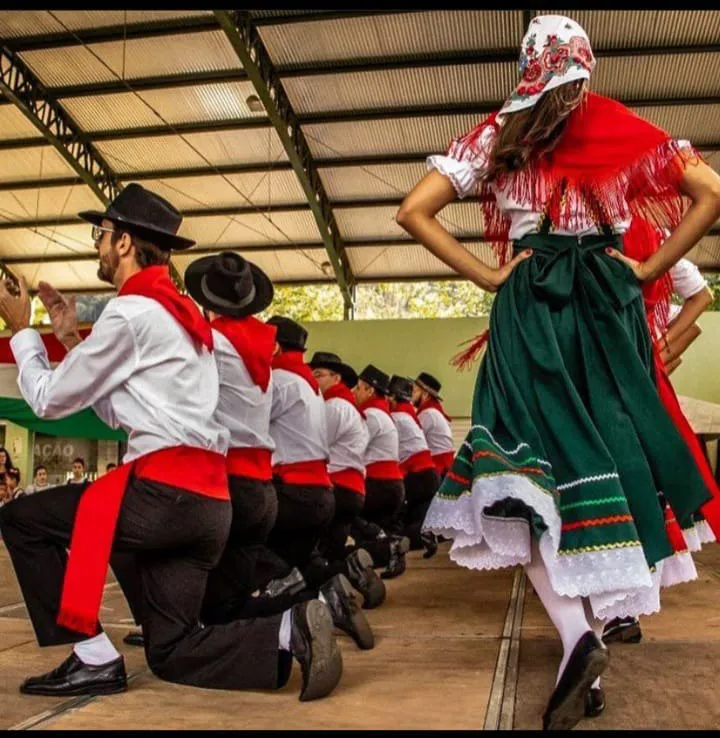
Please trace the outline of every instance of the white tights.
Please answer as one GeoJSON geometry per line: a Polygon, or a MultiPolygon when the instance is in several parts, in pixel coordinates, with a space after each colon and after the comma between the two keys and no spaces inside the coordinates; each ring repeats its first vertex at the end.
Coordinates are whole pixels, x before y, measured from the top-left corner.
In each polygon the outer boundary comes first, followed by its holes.
{"type": "MultiPolygon", "coordinates": [[[[563,647],[563,655],[558,672],[556,684],[562,674],[576,644],[587,631],[592,630],[601,638],[603,623],[594,619],[589,604],[579,597],[573,598],[559,595],[551,586],[547,571],[539,550],[536,539],[532,537],[532,561],[525,567],[525,571],[553,624],[559,633],[563,647]]],[[[599,687],[599,678],[592,686],[599,687]]]]}

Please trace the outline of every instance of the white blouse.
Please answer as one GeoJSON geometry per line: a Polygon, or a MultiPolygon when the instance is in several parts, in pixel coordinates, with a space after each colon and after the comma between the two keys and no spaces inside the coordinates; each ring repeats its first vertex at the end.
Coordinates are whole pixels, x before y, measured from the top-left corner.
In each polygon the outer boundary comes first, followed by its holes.
{"type": "MultiPolygon", "coordinates": [[[[466,148],[459,159],[452,156],[434,155],[427,158],[426,163],[428,171],[436,169],[451,181],[460,200],[476,192],[479,181],[487,171],[497,129],[489,125],[482,133],[475,146],[466,148]]],[[[489,186],[496,198],[498,208],[509,216],[511,223],[509,235],[510,240],[517,240],[530,233],[538,232],[543,215],[542,211],[533,211],[528,204],[518,202],[491,182],[489,186]]],[[[576,222],[580,225],[576,231],[568,231],[552,228],[553,235],[571,235],[580,237],[600,234],[598,226],[584,207],[580,206],[577,211],[571,214],[570,222],[576,222]]],[[[631,220],[630,207],[626,207],[627,216],[621,220],[610,224],[615,234],[623,234],[628,230],[631,220]]],[[[679,145],[684,147],[690,145],[688,141],[678,141],[679,145]]],[[[505,189],[510,192],[512,185],[511,178],[505,189]]]]}
{"type": "MultiPolygon", "coordinates": [[[[704,289],[708,285],[697,266],[687,259],[681,259],[671,268],[670,273],[673,285],[673,291],[681,296],[683,300],[687,300],[704,289]]],[[[670,321],[676,317],[682,309],[681,305],[672,304],[670,307],[669,318],[670,321]]]]}

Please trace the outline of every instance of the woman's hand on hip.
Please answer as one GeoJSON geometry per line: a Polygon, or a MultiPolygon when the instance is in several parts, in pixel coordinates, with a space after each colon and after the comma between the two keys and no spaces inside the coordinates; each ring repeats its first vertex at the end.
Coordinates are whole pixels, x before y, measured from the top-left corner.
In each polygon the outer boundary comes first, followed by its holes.
{"type": "Polygon", "coordinates": [[[502,285],[506,282],[517,265],[531,257],[533,253],[532,249],[526,249],[518,254],[509,262],[503,266],[493,270],[489,280],[489,286],[481,285],[488,291],[493,293],[498,291],[502,285]]]}
{"type": "Polygon", "coordinates": [[[608,255],[615,259],[624,263],[631,268],[638,280],[642,282],[647,280],[649,278],[650,274],[645,262],[641,262],[628,257],[621,252],[608,246],[605,250],[608,255]]]}

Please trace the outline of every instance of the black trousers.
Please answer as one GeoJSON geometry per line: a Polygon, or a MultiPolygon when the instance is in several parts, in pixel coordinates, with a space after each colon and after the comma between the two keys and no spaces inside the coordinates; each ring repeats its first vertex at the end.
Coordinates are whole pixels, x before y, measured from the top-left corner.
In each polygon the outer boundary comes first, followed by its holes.
{"type": "Polygon", "coordinates": [[[330,562],[344,560],[346,556],[346,544],[353,522],[363,509],[364,505],[364,496],[348,488],[336,484],[333,489],[335,501],[335,511],[334,516],[320,544],[320,553],[330,562]]]}
{"type": "MultiPolygon", "coordinates": [[[[132,612],[138,613],[143,629],[148,666],[156,676],[168,681],[208,688],[231,689],[276,688],[289,674],[278,650],[280,616],[251,620],[238,620],[224,625],[203,626],[199,620],[209,572],[219,563],[231,525],[231,504],[145,480],[133,479],[125,493],[115,534],[113,550],[127,555],[118,571],[123,592],[130,596],[132,612]],[[142,602],[135,601],[140,591],[142,602]]],[[[0,531],[5,540],[40,647],[83,641],[87,637],[56,624],[74,518],[84,490],[68,484],[43,495],[34,495],[9,503],[0,510],[0,531]]]]}
{"type": "Polygon", "coordinates": [[[412,550],[423,548],[420,536],[422,525],[433,497],[440,486],[439,475],[436,469],[430,468],[422,471],[409,473],[405,477],[404,481],[406,493],[406,508],[403,514],[403,535],[410,538],[412,550]]]}
{"type": "Polygon", "coordinates": [[[209,573],[201,615],[202,621],[207,624],[226,623],[236,618],[238,611],[255,590],[259,589],[279,571],[287,568],[286,562],[280,560],[267,549],[266,542],[269,534],[275,524],[278,510],[277,494],[272,483],[232,475],[228,477],[232,511],[232,521],[228,540],[219,562],[209,573]]]}
{"type": "Polygon", "coordinates": [[[405,497],[405,488],[402,480],[388,480],[367,478],[365,503],[360,520],[356,519],[351,528],[350,534],[355,541],[355,548],[364,547],[371,555],[376,567],[386,567],[390,560],[390,535],[400,533],[402,528],[400,515],[405,497]],[[387,537],[377,538],[381,530],[387,537]]]}

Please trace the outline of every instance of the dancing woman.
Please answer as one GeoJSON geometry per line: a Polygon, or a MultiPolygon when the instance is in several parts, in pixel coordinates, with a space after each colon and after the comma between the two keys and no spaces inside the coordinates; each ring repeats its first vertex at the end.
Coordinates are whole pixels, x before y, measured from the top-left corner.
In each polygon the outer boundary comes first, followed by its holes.
{"type": "Polygon", "coordinates": [[[487,353],[480,369],[472,407],[472,427],[425,518],[425,529],[453,539],[450,556],[459,565],[482,570],[522,564],[562,640],[564,652],[555,689],[542,719],[545,729],[572,728],[586,712],[596,715],[604,702],[598,681],[609,656],[598,635],[607,619],[658,612],[663,560],[673,555],[657,495],[661,488],[682,526],[711,497],[687,447],[659,399],[651,344],[640,283],[657,279],[691,249],[720,215],[720,179],[686,142],[679,142],[613,100],[589,92],[586,85],[595,62],[586,32],[568,17],[536,16],[524,37],[520,57],[521,81],[501,109],[468,133],[452,142],[446,156],[429,157],[430,173],[411,191],[398,212],[397,221],[430,251],[464,277],[497,294],[490,317],[487,353]],[[472,255],[434,217],[455,198],[479,193],[486,241],[495,242],[501,265],[493,269],[472,255]],[[635,215],[672,230],[672,235],[642,262],[625,256],[623,236],[635,215]]]}

